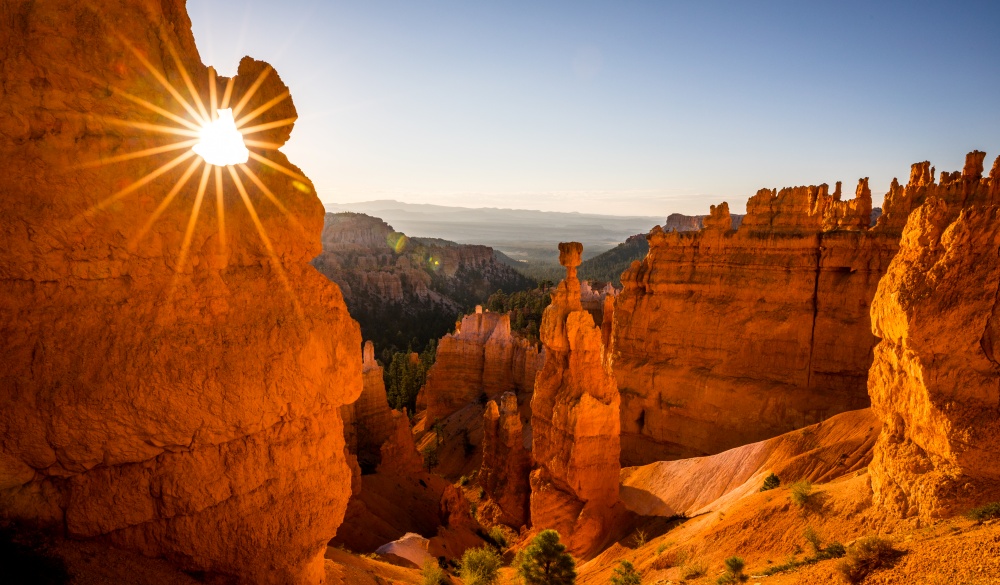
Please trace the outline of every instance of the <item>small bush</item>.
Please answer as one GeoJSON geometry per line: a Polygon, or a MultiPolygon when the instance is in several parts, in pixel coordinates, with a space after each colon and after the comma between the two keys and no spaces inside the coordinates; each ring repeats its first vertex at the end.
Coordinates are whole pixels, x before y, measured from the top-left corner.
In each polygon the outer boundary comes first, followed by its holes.
{"type": "Polygon", "coordinates": [[[822,542],[819,536],[811,526],[810,526],[805,529],[803,536],[810,545],[816,555],[820,554],[823,550],[822,546],[822,542]]]}
{"type": "Polygon", "coordinates": [[[727,558],[724,562],[727,572],[735,574],[742,574],[743,570],[745,567],[745,563],[744,559],[740,557],[735,556],[727,558]]]}
{"type": "Polygon", "coordinates": [[[498,525],[492,527],[488,532],[489,539],[502,550],[508,548],[509,544],[505,531],[498,525]]]}
{"type": "Polygon", "coordinates": [[[825,548],[822,554],[827,555],[827,558],[839,558],[845,556],[846,552],[846,549],[843,544],[834,541],[829,544],[825,548]]]}
{"type": "Polygon", "coordinates": [[[776,488],[780,486],[780,478],[776,474],[772,473],[766,477],[762,486],[759,491],[762,492],[771,490],[776,488]]]}
{"type": "Polygon", "coordinates": [[[681,567],[681,577],[686,580],[704,577],[707,573],[707,567],[705,564],[698,562],[693,562],[693,563],[685,565],[681,567]]]}
{"type": "MultiPolygon", "coordinates": [[[[658,552],[658,556],[655,557],[650,565],[653,570],[663,570],[678,566],[684,565],[688,556],[688,551],[683,550],[673,550],[665,553],[662,551],[658,552]]],[[[659,545],[665,548],[665,545],[659,545]]]]}
{"type": "Polygon", "coordinates": [[[1000,518],[1000,502],[994,502],[969,510],[968,517],[980,524],[985,521],[1000,518]]]}
{"type": "Polygon", "coordinates": [[[459,486],[466,486],[469,481],[469,480],[468,476],[464,475],[459,478],[458,483],[459,486]]]}
{"type": "Polygon", "coordinates": [[[666,549],[667,547],[666,543],[661,543],[661,544],[657,546],[656,551],[655,551],[657,555],[661,555],[666,549]]]}
{"type": "Polygon", "coordinates": [[[636,549],[644,546],[647,542],[648,535],[645,531],[641,529],[637,529],[633,536],[636,549]]]}
{"type": "Polygon", "coordinates": [[[469,549],[463,554],[461,562],[460,575],[465,585],[492,585],[496,583],[499,577],[499,570],[502,564],[502,560],[496,550],[489,546],[469,549]]]}
{"type": "Polygon", "coordinates": [[[619,566],[615,568],[611,575],[610,582],[613,585],[641,585],[641,575],[635,569],[631,562],[627,560],[621,560],[619,566]]]}
{"type": "Polygon", "coordinates": [[[790,497],[792,502],[800,507],[804,507],[809,503],[812,496],[813,485],[807,481],[799,481],[792,485],[790,497]]]}
{"type": "Polygon", "coordinates": [[[749,577],[742,572],[745,567],[745,562],[743,558],[736,556],[725,559],[724,563],[726,568],[726,572],[716,580],[718,585],[731,585],[747,581],[749,577]]]}
{"type": "Polygon", "coordinates": [[[853,584],[859,583],[872,572],[888,564],[898,555],[898,551],[894,548],[889,540],[874,536],[860,539],[850,548],[845,559],[838,565],[837,569],[846,581],[853,584]]]}
{"type": "Polygon", "coordinates": [[[445,573],[436,561],[429,559],[424,563],[422,570],[422,581],[423,585],[444,585],[447,583],[445,573]]]}

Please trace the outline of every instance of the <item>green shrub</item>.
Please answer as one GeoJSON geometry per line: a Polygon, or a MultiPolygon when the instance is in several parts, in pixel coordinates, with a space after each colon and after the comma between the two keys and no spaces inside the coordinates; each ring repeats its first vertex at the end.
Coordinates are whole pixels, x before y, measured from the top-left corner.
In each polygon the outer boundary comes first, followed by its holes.
{"type": "Polygon", "coordinates": [[[762,492],[771,490],[776,488],[780,486],[780,478],[776,474],[772,473],[766,477],[762,486],[759,491],[762,492]]]}
{"type": "Polygon", "coordinates": [[[893,547],[891,541],[877,536],[873,536],[860,539],[854,543],[848,551],[845,559],[838,565],[837,569],[846,581],[853,584],[859,583],[872,572],[888,564],[898,555],[898,551],[893,547]]]}
{"type": "Polygon", "coordinates": [[[800,507],[804,507],[809,503],[812,496],[813,485],[809,482],[804,480],[795,483],[791,487],[791,494],[790,492],[791,501],[800,507]]]}
{"type": "Polygon", "coordinates": [[[845,556],[846,552],[846,549],[843,544],[833,541],[826,546],[821,554],[826,556],[826,558],[839,558],[845,556]]]}
{"type": "Polygon", "coordinates": [[[422,571],[423,585],[444,585],[447,583],[445,573],[436,560],[428,559],[423,565],[422,571]]]}
{"type": "Polygon", "coordinates": [[[811,526],[808,526],[805,530],[803,535],[812,548],[815,554],[817,555],[822,552],[822,542],[819,536],[811,526]]]}
{"type": "Polygon", "coordinates": [[[484,546],[466,550],[462,557],[460,570],[459,574],[466,585],[492,585],[496,583],[499,577],[499,570],[502,565],[502,559],[495,549],[489,546],[484,546]]]}
{"type": "Polygon", "coordinates": [[[573,585],[576,579],[575,562],[571,555],[567,553],[565,545],[559,542],[559,533],[548,528],[537,535],[519,557],[517,564],[518,575],[523,579],[526,585],[573,585]]]}
{"type": "Polygon", "coordinates": [[[985,521],[1000,518],[1000,502],[994,502],[969,510],[968,517],[980,524],[985,521]]]}
{"type": "Polygon", "coordinates": [[[469,480],[468,476],[464,475],[459,478],[458,483],[459,486],[466,486],[469,481],[469,480]]]}
{"type": "Polygon", "coordinates": [[[745,562],[743,558],[736,556],[725,559],[724,563],[726,568],[726,572],[716,580],[718,585],[731,585],[748,581],[748,577],[742,572],[745,567],[745,562]]]}
{"type": "Polygon", "coordinates": [[[641,575],[635,569],[631,562],[627,560],[621,560],[619,566],[615,568],[611,575],[610,582],[613,585],[641,585],[641,575]]]}
{"type": "Polygon", "coordinates": [[[502,550],[508,548],[509,544],[505,531],[498,525],[491,527],[488,533],[489,539],[502,550]]]}
{"type": "Polygon", "coordinates": [[[657,555],[661,555],[666,549],[667,547],[666,543],[662,543],[657,546],[656,551],[655,551],[657,555]]]}

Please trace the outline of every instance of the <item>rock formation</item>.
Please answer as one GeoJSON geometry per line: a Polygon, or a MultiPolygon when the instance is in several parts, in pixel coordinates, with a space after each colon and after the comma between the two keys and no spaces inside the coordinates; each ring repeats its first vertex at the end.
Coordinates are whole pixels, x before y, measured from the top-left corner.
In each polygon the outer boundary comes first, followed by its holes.
{"type": "Polygon", "coordinates": [[[579,243],[560,243],[560,263],[566,267],[567,275],[552,294],[552,303],[545,309],[541,331],[544,353],[543,365],[537,376],[531,404],[532,442],[532,457],[535,468],[531,475],[530,515],[533,528],[553,528],[561,534],[571,551],[580,557],[593,554],[607,535],[613,507],[618,499],[619,445],[619,395],[601,337],[601,329],[595,325],[592,315],[582,308],[577,273],[582,247],[579,243]]]}
{"type": "MultiPolygon", "coordinates": [[[[339,408],[361,392],[360,334],[337,288],[308,264],[319,249],[323,209],[308,180],[279,151],[258,149],[245,167],[218,167],[217,177],[186,145],[170,151],[160,147],[182,140],[156,127],[186,128],[177,119],[194,120],[193,93],[203,102],[223,95],[228,82],[201,64],[183,1],[14,2],[4,3],[0,50],[4,71],[0,115],[0,351],[0,516],[62,526],[74,538],[99,537],[149,556],[163,556],[186,570],[231,575],[246,583],[316,583],[323,579],[323,551],[343,517],[351,482],[339,408]]],[[[247,96],[261,74],[267,75],[241,110],[263,124],[296,118],[281,79],[264,63],[244,58],[233,81],[232,102],[247,96]]],[[[290,122],[252,136],[279,145],[289,137],[290,122]]]]}
{"type": "MultiPolygon", "coordinates": [[[[695,232],[700,230],[708,224],[706,222],[711,216],[699,215],[686,215],[678,213],[672,213],[667,217],[662,229],[667,232],[672,231],[686,232],[691,231],[695,232]]],[[[738,229],[743,217],[743,215],[732,215],[732,225],[731,229],[738,229]]],[[[728,205],[726,209],[728,213],[728,205]]]]}
{"type": "Polygon", "coordinates": [[[356,456],[363,473],[373,473],[382,462],[382,451],[388,449],[395,463],[408,465],[407,461],[415,459],[419,468],[419,457],[416,451],[406,414],[391,410],[387,400],[382,368],[375,359],[372,341],[365,341],[362,365],[363,391],[354,403],[341,407],[345,428],[345,436],[350,453],[356,456]]]}
{"type": "MultiPolygon", "coordinates": [[[[883,222],[870,229],[871,198],[866,179],[862,179],[854,199],[841,201],[839,184],[832,195],[826,185],[760,191],[747,202],[747,213],[736,231],[726,203],[713,207],[700,232],[667,232],[656,226],[647,237],[651,248],[642,262],[634,262],[622,277],[624,289],[615,303],[613,368],[622,397],[622,462],[627,465],[716,453],[815,423],[840,412],[868,407],[866,380],[875,341],[870,329],[869,306],[878,283],[898,247],[899,227],[883,222]]],[[[908,203],[885,199],[890,218],[908,213],[908,203]]]]}
{"type": "Polygon", "coordinates": [[[517,529],[527,523],[529,507],[530,488],[528,478],[531,468],[530,454],[526,445],[515,393],[505,392],[499,402],[491,400],[487,405],[484,415],[484,430],[482,462],[478,479],[489,499],[490,504],[481,509],[480,516],[493,523],[502,523],[517,529]]]}
{"type": "Polygon", "coordinates": [[[483,397],[495,396],[508,391],[530,391],[533,386],[536,372],[539,368],[540,356],[537,347],[529,341],[511,334],[509,314],[485,312],[477,305],[475,313],[465,316],[456,326],[456,331],[443,337],[438,343],[435,361],[428,373],[427,380],[418,397],[418,407],[427,407],[427,421],[441,420],[483,397]]]}
{"type": "Polygon", "coordinates": [[[982,177],[984,152],[969,153],[963,172],[942,173],[937,183],[927,162],[914,166],[908,186],[900,187],[896,182],[886,200],[886,212],[880,220],[900,225],[905,214],[893,212],[890,203],[916,209],[905,223],[900,250],[880,283],[872,307],[872,328],[880,339],[867,383],[874,411],[885,422],[871,469],[875,504],[891,516],[930,519],[966,511],[972,507],[1000,499],[1000,389],[1000,316],[996,305],[1000,285],[1000,157],[987,178],[982,177]]]}
{"type": "Polygon", "coordinates": [[[319,271],[342,287],[351,314],[360,322],[365,339],[373,339],[380,351],[391,344],[403,349],[416,337],[420,343],[441,337],[450,329],[456,316],[485,300],[499,289],[513,291],[529,287],[531,282],[501,260],[492,247],[460,244],[433,238],[409,238],[378,218],[358,213],[327,213],[322,238],[323,252],[312,261],[319,271]]]}

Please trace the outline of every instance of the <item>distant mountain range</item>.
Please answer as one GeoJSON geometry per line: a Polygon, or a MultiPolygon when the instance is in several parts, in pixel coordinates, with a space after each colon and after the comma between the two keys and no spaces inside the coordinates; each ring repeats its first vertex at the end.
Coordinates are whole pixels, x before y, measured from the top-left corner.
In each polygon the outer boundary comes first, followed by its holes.
{"type": "Polygon", "coordinates": [[[584,259],[589,258],[611,249],[632,235],[648,232],[654,225],[666,223],[663,217],[641,216],[625,216],[492,208],[469,208],[407,203],[390,200],[380,200],[356,203],[325,204],[329,212],[358,212],[381,218],[397,229],[411,236],[441,238],[464,244],[479,244],[493,247],[515,260],[539,266],[558,267],[558,241],[578,241],[584,244],[584,259]]]}

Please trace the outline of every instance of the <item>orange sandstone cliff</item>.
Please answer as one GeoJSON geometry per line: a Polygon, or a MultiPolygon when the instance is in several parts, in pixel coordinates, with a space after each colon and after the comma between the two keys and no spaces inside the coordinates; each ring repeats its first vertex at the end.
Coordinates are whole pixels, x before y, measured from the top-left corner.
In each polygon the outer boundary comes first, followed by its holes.
{"type": "Polygon", "coordinates": [[[963,172],[943,173],[936,183],[928,163],[914,166],[910,182],[904,189],[894,185],[891,198],[917,207],[905,225],[900,250],[879,285],[872,307],[872,327],[880,338],[868,382],[873,409],[885,424],[871,468],[875,504],[892,517],[916,517],[924,521],[951,515],[1000,499],[1000,360],[1000,315],[997,308],[1000,274],[1000,157],[994,164],[989,177],[983,177],[984,152],[969,153],[963,172]]]}
{"type": "MultiPolygon", "coordinates": [[[[209,168],[186,147],[169,146],[188,139],[161,128],[186,129],[177,119],[194,120],[198,100],[222,99],[228,82],[202,65],[182,0],[73,2],[13,1],[0,8],[0,56],[4,80],[0,100],[0,390],[0,516],[61,526],[73,538],[99,537],[149,556],[163,556],[185,570],[230,575],[246,583],[317,583],[323,579],[323,552],[342,519],[351,488],[339,408],[361,393],[360,334],[337,288],[308,264],[318,252],[324,211],[308,180],[278,151],[256,146],[246,168],[209,168]]],[[[245,57],[233,82],[232,105],[248,95],[262,73],[268,72],[241,111],[275,127],[257,132],[253,138],[278,146],[287,140],[296,112],[281,80],[266,64],[245,57]]]]}
{"type": "Polygon", "coordinates": [[[870,330],[869,307],[877,285],[897,249],[899,228],[885,223],[870,229],[871,198],[866,179],[859,182],[855,199],[842,201],[839,182],[832,195],[826,185],[760,191],[750,199],[739,229],[734,231],[727,203],[712,207],[699,233],[666,232],[658,227],[648,234],[649,253],[621,276],[624,288],[614,305],[613,368],[621,395],[622,461],[625,466],[716,453],[818,422],[835,414],[868,406],[866,379],[876,341],[870,330]]]}
{"type": "Polygon", "coordinates": [[[508,391],[531,391],[541,358],[537,346],[511,333],[509,314],[485,312],[477,305],[475,313],[464,316],[456,326],[456,331],[443,337],[438,343],[435,360],[428,373],[427,380],[418,397],[418,407],[426,407],[428,421],[442,420],[484,396],[495,396],[508,391]]]}
{"type": "Polygon", "coordinates": [[[593,554],[603,542],[611,523],[612,509],[618,500],[619,448],[619,395],[602,341],[601,330],[581,304],[580,284],[576,272],[581,260],[582,244],[573,242],[559,244],[560,262],[568,271],[552,295],[552,303],[544,311],[540,334],[544,348],[543,365],[537,376],[531,404],[532,456],[535,468],[531,475],[530,515],[533,529],[557,529],[574,555],[585,556],[593,554]]]}

